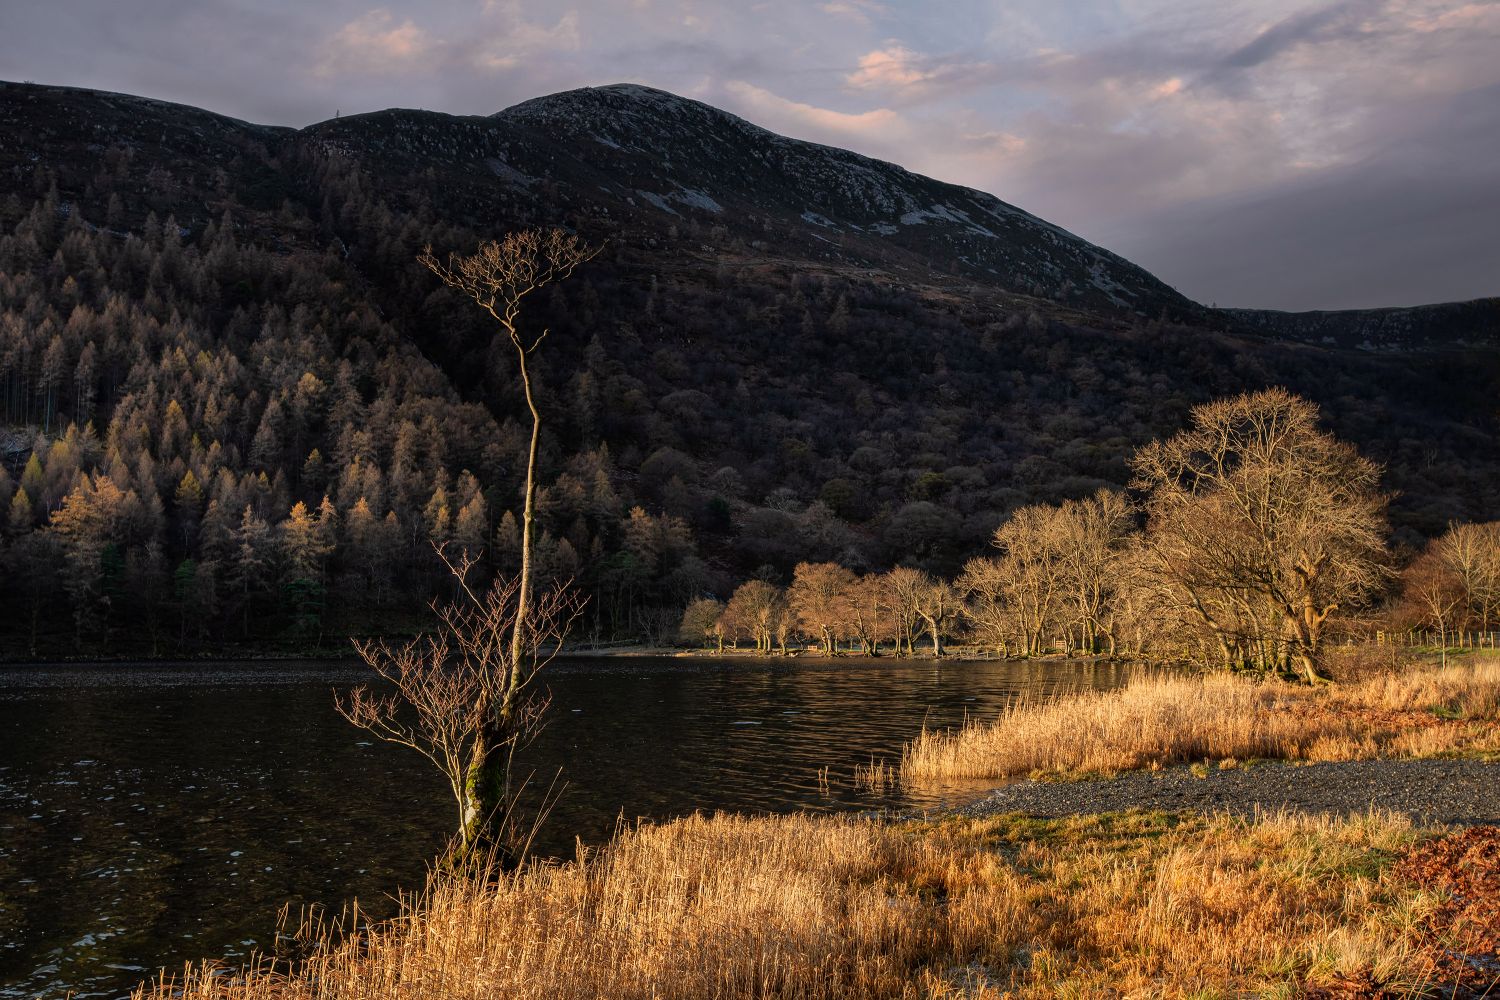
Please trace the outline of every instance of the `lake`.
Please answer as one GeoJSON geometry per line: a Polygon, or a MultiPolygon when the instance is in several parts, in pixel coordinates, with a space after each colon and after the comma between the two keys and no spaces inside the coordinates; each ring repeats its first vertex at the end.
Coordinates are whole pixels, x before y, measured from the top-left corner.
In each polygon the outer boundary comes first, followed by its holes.
{"type": "MultiPolygon", "coordinates": [[[[336,910],[352,897],[376,914],[391,912],[396,891],[420,888],[426,867],[455,825],[455,806],[440,775],[412,750],[375,742],[334,713],[331,692],[369,679],[357,665],[313,662],[0,667],[0,998],[121,997],[142,978],[202,957],[240,958],[271,941],[282,905],[321,904],[336,910]]],[[[1129,668],[1108,664],[866,660],[855,657],[830,662],[622,658],[561,660],[545,677],[553,695],[549,725],[525,759],[545,781],[561,766],[567,786],[543,833],[538,851],[570,858],[577,842],[600,843],[620,821],[671,818],[699,809],[763,812],[934,808],[976,797],[981,787],[870,791],[854,784],[853,769],[876,758],[896,763],[903,743],[922,729],[988,717],[1016,698],[1123,684],[1129,668]]]]}

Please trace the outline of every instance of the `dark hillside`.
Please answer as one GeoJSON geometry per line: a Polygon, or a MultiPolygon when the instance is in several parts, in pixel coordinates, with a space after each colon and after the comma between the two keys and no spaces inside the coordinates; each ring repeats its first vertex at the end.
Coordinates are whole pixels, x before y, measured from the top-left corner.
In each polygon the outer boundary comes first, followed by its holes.
{"type": "Polygon", "coordinates": [[[1414,542],[1453,519],[1498,517],[1500,364],[1493,346],[1444,342],[1439,328],[1402,354],[1344,349],[1272,328],[1258,334],[1186,300],[1135,266],[1000,201],[848,153],[778,137],[709,107],[644,88],[601,88],[538,99],[486,119],[392,110],[293,130],[263,128],[183,107],[87,91],[4,85],[0,90],[0,496],[5,515],[0,631],[4,652],[120,650],[127,634],[162,652],[200,649],[221,638],[305,644],[398,621],[432,591],[431,538],[484,546],[496,567],[510,560],[524,440],[506,358],[473,305],[449,294],[413,260],[423,245],[461,250],[520,225],[565,224],[608,248],[528,317],[553,329],[540,363],[546,423],[542,507],[545,566],[588,587],[598,634],[635,634],[675,618],[688,598],[758,573],[783,579],[797,560],[835,558],[860,568],[905,561],[952,572],[1016,506],[1124,483],[1132,449],[1181,426],[1191,405],[1225,393],[1279,384],[1319,402],[1332,429],[1387,465],[1400,538],[1414,542]]]}

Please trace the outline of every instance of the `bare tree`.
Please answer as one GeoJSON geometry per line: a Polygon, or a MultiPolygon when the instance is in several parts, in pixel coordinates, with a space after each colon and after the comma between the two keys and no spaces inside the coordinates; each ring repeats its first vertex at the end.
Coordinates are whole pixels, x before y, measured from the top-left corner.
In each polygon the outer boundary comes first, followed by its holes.
{"type": "Polygon", "coordinates": [[[499,578],[488,590],[477,591],[469,581],[477,559],[466,552],[454,559],[439,547],[438,552],[454,578],[458,596],[447,603],[432,602],[440,627],[432,634],[401,643],[378,640],[354,643],[358,656],[395,690],[380,694],[363,684],[335,702],[339,712],[351,723],[388,742],[416,749],[442,772],[455,799],[459,820],[455,859],[466,859],[479,847],[516,860],[524,852],[530,832],[517,806],[519,791],[512,775],[515,754],[537,734],[549,697],[532,689],[537,675],[552,661],[581,609],[581,601],[565,586],[548,587],[523,609],[518,577],[499,578]],[[521,635],[519,658],[512,638],[521,635]]]}
{"type": "Polygon", "coordinates": [[[1137,533],[1130,536],[1112,564],[1112,595],[1106,612],[1105,633],[1111,655],[1121,648],[1134,657],[1143,658],[1149,651],[1180,652],[1193,644],[1194,619],[1184,615],[1174,598],[1172,587],[1163,585],[1152,569],[1152,563],[1146,551],[1143,535],[1137,533]]]}
{"type": "Polygon", "coordinates": [[[1055,527],[1058,535],[1057,554],[1062,563],[1062,574],[1080,644],[1090,654],[1099,652],[1099,640],[1107,631],[1105,624],[1113,594],[1119,558],[1131,531],[1131,504],[1123,493],[1101,489],[1092,497],[1064,502],[1059,510],[1055,527]]]}
{"type": "Polygon", "coordinates": [[[919,594],[931,582],[926,574],[912,567],[896,567],[885,574],[885,587],[892,617],[892,624],[895,637],[895,652],[897,656],[910,655],[914,652],[913,645],[919,619],[916,608],[919,594]]]}
{"type": "Polygon", "coordinates": [[[1454,522],[1436,542],[1435,553],[1462,589],[1467,620],[1466,626],[1487,632],[1500,614],[1500,521],[1480,524],[1454,522]]]}
{"type": "Polygon", "coordinates": [[[725,607],[723,618],[727,631],[736,637],[745,636],[753,639],[758,653],[769,653],[778,621],[785,615],[785,599],[778,587],[764,580],[750,580],[738,587],[725,607]]]}
{"type": "Polygon", "coordinates": [[[728,625],[726,620],[724,604],[712,598],[700,597],[692,600],[684,610],[678,630],[678,639],[681,643],[702,645],[711,639],[715,642],[717,652],[722,654],[728,625]]]}
{"type": "Polygon", "coordinates": [[[1380,468],[1317,426],[1318,407],[1279,388],[1216,401],[1193,409],[1192,428],[1141,449],[1133,460],[1137,486],[1148,491],[1148,546],[1160,575],[1172,583],[1228,652],[1239,639],[1270,642],[1285,638],[1287,657],[1310,683],[1327,680],[1317,667],[1326,622],[1333,613],[1365,598],[1385,577],[1386,496],[1379,490],[1380,468]]]}
{"type": "Polygon", "coordinates": [[[515,351],[524,395],[532,421],[525,482],[521,539],[521,559],[510,653],[513,662],[522,660],[524,632],[531,602],[533,530],[536,485],[535,480],[541,418],[527,361],[548,335],[546,329],[532,336],[520,329],[521,308],[528,295],[567,277],[580,265],[591,259],[603,248],[587,245],[580,237],[557,229],[520,231],[481,245],[473,255],[450,255],[446,262],[439,261],[428,246],[418,259],[450,287],[470,297],[498,323],[515,351]]]}
{"type": "Polygon", "coordinates": [[[848,631],[868,657],[877,655],[883,625],[890,618],[891,604],[883,575],[869,574],[855,579],[844,592],[844,599],[848,631]]]}
{"type": "Polygon", "coordinates": [[[795,566],[793,581],[787,593],[788,606],[798,625],[806,634],[818,637],[826,655],[835,655],[837,640],[843,636],[848,616],[846,594],[856,579],[851,571],[836,562],[802,563],[795,566]]]}
{"type": "Polygon", "coordinates": [[[935,657],[944,656],[942,638],[957,619],[961,606],[959,595],[952,585],[945,581],[935,580],[918,592],[915,608],[917,614],[925,626],[931,640],[935,657]]]}
{"type": "Polygon", "coordinates": [[[976,637],[993,645],[1003,658],[1009,655],[1012,641],[1020,635],[1016,614],[1008,602],[1005,577],[998,560],[986,556],[968,560],[955,586],[963,596],[962,614],[970,623],[976,637]]]}
{"type": "Polygon", "coordinates": [[[1402,575],[1402,596],[1408,608],[1407,617],[1424,626],[1432,627],[1438,632],[1442,658],[1445,663],[1449,632],[1463,619],[1467,611],[1468,596],[1461,576],[1449,561],[1445,536],[1430,543],[1424,552],[1406,568],[1402,575]]]}
{"type": "Polygon", "coordinates": [[[1006,595],[1006,603],[1014,613],[1027,655],[1039,655],[1044,649],[1043,641],[1050,631],[1058,627],[1060,614],[1067,595],[1063,556],[1065,541],[1058,508],[1047,505],[1033,505],[1020,508],[995,533],[992,544],[1004,553],[996,566],[999,577],[998,584],[1006,595]]]}

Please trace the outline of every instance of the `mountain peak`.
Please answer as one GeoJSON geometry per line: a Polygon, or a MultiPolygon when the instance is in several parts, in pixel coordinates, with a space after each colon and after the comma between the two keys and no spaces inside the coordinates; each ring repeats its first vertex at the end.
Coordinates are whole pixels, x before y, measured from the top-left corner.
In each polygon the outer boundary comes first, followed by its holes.
{"type": "Polygon", "coordinates": [[[579,88],[527,100],[490,116],[506,122],[591,138],[616,149],[629,146],[640,129],[654,135],[664,129],[697,131],[699,139],[709,137],[706,133],[722,130],[744,136],[758,133],[764,138],[780,138],[744,120],[711,105],[663,90],[637,84],[619,83],[597,87],[579,88]]]}
{"type": "Polygon", "coordinates": [[[493,120],[521,129],[554,149],[561,146],[608,181],[602,188],[620,188],[629,205],[681,218],[695,217],[735,230],[741,220],[759,230],[754,242],[796,241],[814,258],[910,273],[943,273],[1082,306],[1150,315],[1190,313],[1198,308],[1144,270],[1064,230],[984,192],[942,182],[855,152],[779,135],[712,105],[648,86],[622,83],[567,91],[525,101],[492,116],[493,120]]]}

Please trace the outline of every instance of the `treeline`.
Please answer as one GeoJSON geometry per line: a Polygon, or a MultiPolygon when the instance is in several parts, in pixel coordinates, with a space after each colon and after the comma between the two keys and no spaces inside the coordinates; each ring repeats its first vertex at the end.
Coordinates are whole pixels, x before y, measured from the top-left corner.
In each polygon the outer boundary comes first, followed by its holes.
{"type": "Polygon", "coordinates": [[[1192,428],[1139,450],[1132,461],[1137,497],[1106,489],[1080,501],[1023,506],[995,531],[991,544],[998,554],[971,559],[958,576],[946,580],[909,567],[860,575],[837,563],[802,563],[785,589],[764,580],[747,581],[725,602],[699,597],[684,612],[679,637],[684,643],[751,644],[761,653],[811,641],[827,655],[848,648],[867,654],[911,654],[920,639],[941,656],[946,643],[961,642],[1007,656],[1033,656],[1054,652],[1190,660],[1235,670],[1296,673],[1318,680],[1326,638],[1418,623],[1440,630],[1488,630],[1500,622],[1500,524],[1455,524],[1398,574],[1390,545],[1378,467],[1318,427],[1316,407],[1280,389],[1213,402],[1194,410],[1192,428]]]}

